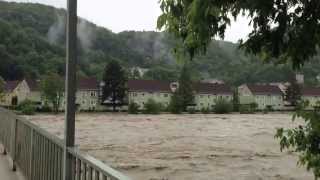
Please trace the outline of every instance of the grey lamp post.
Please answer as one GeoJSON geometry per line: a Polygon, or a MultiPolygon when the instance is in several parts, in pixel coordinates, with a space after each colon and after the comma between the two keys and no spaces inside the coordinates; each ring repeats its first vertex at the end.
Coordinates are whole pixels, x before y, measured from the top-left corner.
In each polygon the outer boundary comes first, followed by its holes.
{"type": "Polygon", "coordinates": [[[76,85],[76,76],[77,54],[77,0],[67,0],[67,30],[66,51],[67,49],[66,56],[66,94],[65,92],[67,102],[65,112],[65,137],[64,142],[65,140],[64,155],[64,180],[73,180],[72,174],[73,170],[72,156],[68,152],[68,148],[74,147],[75,139],[75,113],[76,107],[75,103],[76,85]]]}

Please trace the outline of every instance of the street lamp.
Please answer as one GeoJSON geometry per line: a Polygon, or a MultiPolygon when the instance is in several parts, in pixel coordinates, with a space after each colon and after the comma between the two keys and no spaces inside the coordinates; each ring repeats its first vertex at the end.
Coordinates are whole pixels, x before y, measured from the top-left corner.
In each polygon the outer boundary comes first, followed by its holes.
{"type": "Polygon", "coordinates": [[[75,143],[75,113],[76,107],[75,103],[76,85],[76,76],[77,54],[77,0],[67,0],[67,31],[66,36],[67,34],[66,47],[66,82],[65,80],[66,86],[66,101],[65,118],[65,122],[64,155],[64,167],[63,180],[73,180],[72,174],[74,167],[72,161],[72,157],[70,153],[68,153],[68,148],[73,148],[75,143]]]}

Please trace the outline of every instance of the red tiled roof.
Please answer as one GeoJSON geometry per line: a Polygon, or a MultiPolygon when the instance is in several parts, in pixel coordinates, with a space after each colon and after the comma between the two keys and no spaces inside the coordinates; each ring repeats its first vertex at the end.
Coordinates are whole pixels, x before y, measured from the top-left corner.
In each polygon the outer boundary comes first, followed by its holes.
{"type": "MultiPolygon", "coordinates": [[[[167,81],[149,80],[129,80],[128,83],[128,87],[129,91],[135,91],[142,92],[140,91],[147,92],[172,92],[170,86],[171,83],[167,81]]],[[[229,86],[222,84],[199,83],[195,83],[194,86],[195,91],[199,93],[212,94],[232,94],[231,88],[229,86]]]]}
{"type": "Polygon", "coordinates": [[[302,92],[301,90],[302,95],[313,96],[320,96],[320,88],[316,87],[306,87],[302,88],[302,92]]]}
{"type": "Polygon", "coordinates": [[[6,81],[5,86],[4,84],[4,88],[5,92],[10,92],[14,90],[18,85],[20,82],[21,81],[6,81]]]}
{"type": "Polygon", "coordinates": [[[142,92],[140,91],[147,92],[171,92],[170,86],[170,82],[165,81],[151,80],[129,80],[128,83],[128,87],[129,91],[135,91],[142,92]]]}
{"type": "Polygon", "coordinates": [[[248,87],[253,94],[256,95],[264,95],[269,94],[278,95],[282,95],[282,91],[281,90],[278,86],[268,85],[248,85],[248,87]]]}
{"type": "Polygon", "coordinates": [[[99,84],[96,78],[80,78],[82,79],[78,79],[78,81],[77,86],[78,90],[98,90],[99,84]]]}
{"type": "Polygon", "coordinates": [[[194,88],[198,93],[211,94],[233,94],[232,90],[231,89],[228,85],[222,84],[203,83],[196,83],[194,88]]]}

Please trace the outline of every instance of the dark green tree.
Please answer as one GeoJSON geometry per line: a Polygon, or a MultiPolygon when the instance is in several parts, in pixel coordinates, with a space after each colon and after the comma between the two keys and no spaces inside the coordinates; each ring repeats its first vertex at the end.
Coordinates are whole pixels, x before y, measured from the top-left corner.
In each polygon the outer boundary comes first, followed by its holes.
{"type": "Polygon", "coordinates": [[[63,100],[64,86],[64,81],[62,77],[55,73],[47,73],[49,74],[45,75],[42,77],[40,85],[41,91],[42,96],[45,101],[45,103],[49,103],[52,107],[54,112],[57,113],[59,112],[59,108],[61,104],[62,98],[63,100]]]}
{"type": "Polygon", "coordinates": [[[171,99],[169,106],[169,110],[173,113],[179,113],[183,111],[186,111],[188,106],[192,105],[194,102],[194,93],[193,84],[190,73],[190,70],[187,64],[185,64],[182,69],[181,72],[180,77],[178,82],[178,86],[171,99]]]}
{"type": "Polygon", "coordinates": [[[182,69],[178,83],[177,96],[181,96],[180,97],[183,112],[184,111],[186,111],[188,106],[193,104],[194,102],[194,91],[193,84],[191,76],[191,72],[190,69],[187,64],[185,64],[182,69]]]}
{"type": "Polygon", "coordinates": [[[168,108],[169,111],[174,114],[178,114],[182,113],[183,109],[182,101],[181,96],[178,95],[177,92],[174,92],[172,96],[171,97],[170,102],[168,108]]]}
{"type": "Polygon", "coordinates": [[[234,89],[233,98],[232,102],[233,100],[233,111],[238,112],[239,110],[240,102],[238,88],[236,88],[234,89]]]}
{"type": "Polygon", "coordinates": [[[127,85],[127,78],[125,74],[126,74],[124,70],[117,61],[113,60],[109,62],[105,68],[104,74],[103,78],[104,84],[102,91],[102,99],[105,103],[106,100],[112,104],[113,111],[116,111],[116,107],[121,105],[124,103],[127,89],[126,83],[127,85]]]}
{"type": "Polygon", "coordinates": [[[302,89],[301,85],[298,84],[295,78],[293,78],[290,80],[290,84],[286,90],[285,96],[285,100],[289,102],[291,106],[297,106],[299,102],[301,99],[302,92],[301,91],[301,87],[302,89]]]}

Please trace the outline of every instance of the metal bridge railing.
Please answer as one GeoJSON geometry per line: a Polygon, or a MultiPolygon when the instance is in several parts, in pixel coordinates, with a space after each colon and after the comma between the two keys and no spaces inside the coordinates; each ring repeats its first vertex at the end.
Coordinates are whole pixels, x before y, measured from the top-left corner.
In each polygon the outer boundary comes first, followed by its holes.
{"type": "MultiPolygon", "coordinates": [[[[0,144],[2,144],[4,148],[4,152],[9,154],[13,162],[13,169],[18,168],[25,176],[29,180],[63,180],[63,175],[64,165],[63,161],[64,155],[64,144],[62,140],[24,119],[17,116],[11,112],[0,107],[0,144]]],[[[129,178],[124,175],[92,157],[84,154],[75,148],[68,148],[67,151],[72,157],[72,180],[129,180],[129,178]]]]}

